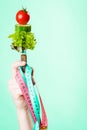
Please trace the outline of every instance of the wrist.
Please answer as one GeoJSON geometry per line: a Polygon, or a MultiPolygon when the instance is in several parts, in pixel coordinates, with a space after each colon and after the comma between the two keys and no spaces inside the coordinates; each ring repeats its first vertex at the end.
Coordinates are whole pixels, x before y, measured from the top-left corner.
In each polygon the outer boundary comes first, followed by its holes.
{"type": "Polygon", "coordinates": [[[26,127],[26,130],[32,130],[33,128],[33,123],[30,115],[28,111],[28,109],[21,109],[17,108],[17,115],[19,124],[20,130],[25,130],[26,127]]]}
{"type": "Polygon", "coordinates": [[[24,108],[17,108],[17,113],[20,114],[24,113],[27,114],[28,113],[28,109],[24,108]]]}

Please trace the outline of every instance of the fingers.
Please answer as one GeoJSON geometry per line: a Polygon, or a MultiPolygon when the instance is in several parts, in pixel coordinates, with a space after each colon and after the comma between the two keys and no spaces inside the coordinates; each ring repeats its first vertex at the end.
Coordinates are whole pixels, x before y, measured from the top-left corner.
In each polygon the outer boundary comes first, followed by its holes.
{"type": "Polygon", "coordinates": [[[14,79],[10,79],[8,83],[9,89],[21,90],[20,89],[20,88],[15,79],[13,78],[14,79]]]}
{"type": "Polygon", "coordinates": [[[10,79],[12,80],[9,80],[8,85],[10,91],[13,96],[14,94],[16,98],[18,94],[18,96],[23,95],[21,90],[20,89],[18,85],[14,79],[10,79]]]}
{"type": "MultiPolygon", "coordinates": [[[[26,64],[26,62],[24,61],[19,61],[15,62],[12,66],[12,78],[14,78],[15,77],[18,70],[18,67],[21,66],[25,66],[26,64]]],[[[32,81],[33,85],[35,85],[34,74],[34,70],[31,66],[32,70],[32,72],[31,77],[32,75],[31,79],[32,77],[32,81]]]]}
{"type": "Polygon", "coordinates": [[[19,61],[15,62],[12,66],[12,76],[15,77],[17,71],[19,66],[23,66],[27,63],[24,61],[19,61]]]}

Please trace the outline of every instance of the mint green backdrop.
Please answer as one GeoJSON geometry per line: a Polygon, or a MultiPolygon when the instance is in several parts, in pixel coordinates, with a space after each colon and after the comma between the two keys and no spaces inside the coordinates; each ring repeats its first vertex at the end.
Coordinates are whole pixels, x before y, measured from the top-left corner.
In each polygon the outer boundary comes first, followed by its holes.
{"type": "Polygon", "coordinates": [[[32,30],[35,34],[37,41],[36,47],[34,51],[28,51],[28,64],[34,67],[35,73],[35,78],[44,103],[48,118],[49,122],[49,130],[87,130],[87,0],[0,0],[0,130],[19,130],[17,118],[16,113],[16,109],[14,104],[12,101],[8,88],[8,81],[11,76],[11,64],[16,61],[20,59],[20,54],[15,51],[10,50],[10,46],[11,40],[7,38],[9,34],[14,33],[14,25],[16,24],[15,17],[16,12],[22,7],[27,7],[31,15],[31,20],[30,22],[32,26],[32,30]]]}

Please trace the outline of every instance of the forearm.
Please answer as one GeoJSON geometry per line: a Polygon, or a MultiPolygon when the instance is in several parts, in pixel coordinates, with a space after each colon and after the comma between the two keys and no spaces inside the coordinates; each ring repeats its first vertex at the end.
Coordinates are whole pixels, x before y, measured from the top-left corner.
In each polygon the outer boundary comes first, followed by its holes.
{"type": "Polygon", "coordinates": [[[17,109],[18,121],[20,130],[26,130],[24,129],[28,130],[32,130],[33,126],[31,118],[29,114],[28,110],[23,110],[17,109]]]}

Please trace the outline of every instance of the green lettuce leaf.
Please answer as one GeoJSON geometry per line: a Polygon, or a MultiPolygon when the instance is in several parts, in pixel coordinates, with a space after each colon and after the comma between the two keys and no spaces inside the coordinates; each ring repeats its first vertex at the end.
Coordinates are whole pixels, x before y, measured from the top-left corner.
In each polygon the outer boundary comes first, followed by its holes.
{"type": "Polygon", "coordinates": [[[8,36],[10,38],[12,38],[12,43],[11,47],[12,49],[16,49],[18,52],[22,52],[24,50],[29,49],[33,50],[35,47],[36,43],[36,39],[34,37],[34,33],[30,32],[21,31],[19,32],[15,32],[15,33],[8,36]]]}

